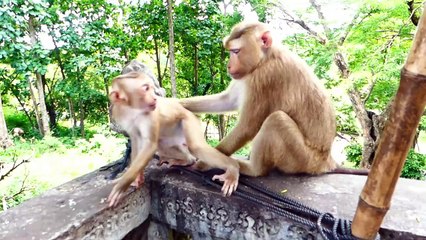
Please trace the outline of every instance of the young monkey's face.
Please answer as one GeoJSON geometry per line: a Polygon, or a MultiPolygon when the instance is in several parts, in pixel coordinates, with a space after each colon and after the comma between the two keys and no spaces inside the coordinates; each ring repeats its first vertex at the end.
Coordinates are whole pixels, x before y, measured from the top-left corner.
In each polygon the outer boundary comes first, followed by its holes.
{"type": "Polygon", "coordinates": [[[152,81],[142,74],[140,74],[133,77],[126,77],[126,75],[123,75],[113,80],[112,91],[110,95],[110,100],[114,107],[117,107],[122,109],[129,108],[138,109],[146,112],[155,111],[157,104],[157,96],[155,95],[154,88],[152,81]]]}
{"type": "Polygon", "coordinates": [[[142,106],[141,107],[147,111],[153,111],[156,109],[157,103],[157,96],[155,95],[154,88],[153,84],[151,82],[147,82],[143,84],[142,84],[141,88],[137,91],[139,91],[140,98],[139,102],[142,106]]]}

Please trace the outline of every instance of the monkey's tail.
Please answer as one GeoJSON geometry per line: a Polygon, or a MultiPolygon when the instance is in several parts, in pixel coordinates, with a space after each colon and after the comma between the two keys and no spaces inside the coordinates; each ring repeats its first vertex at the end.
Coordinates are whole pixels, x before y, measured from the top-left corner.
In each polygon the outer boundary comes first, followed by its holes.
{"type": "Polygon", "coordinates": [[[340,166],[339,166],[334,169],[326,173],[329,174],[344,174],[359,175],[363,175],[365,176],[369,174],[369,169],[355,169],[347,168],[340,166]]]}

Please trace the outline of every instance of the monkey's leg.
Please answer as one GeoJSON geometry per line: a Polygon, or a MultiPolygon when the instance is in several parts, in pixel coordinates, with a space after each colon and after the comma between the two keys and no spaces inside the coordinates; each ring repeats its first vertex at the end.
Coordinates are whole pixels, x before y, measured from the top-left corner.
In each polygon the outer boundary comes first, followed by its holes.
{"type": "Polygon", "coordinates": [[[160,146],[158,150],[158,153],[160,157],[160,160],[159,165],[165,164],[166,162],[169,167],[172,166],[176,165],[181,166],[185,166],[194,164],[197,159],[197,158],[190,153],[188,148],[186,145],[182,144],[176,144],[178,145],[168,146],[160,146]]]}
{"type": "Polygon", "coordinates": [[[317,168],[313,150],[306,146],[304,138],[296,123],[283,111],[276,111],[267,117],[258,133],[253,140],[251,155],[249,161],[239,160],[240,168],[241,173],[252,176],[259,176],[267,174],[271,169],[275,167],[284,172],[289,173],[303,173],[310,172],[312,168],[317,168]]]}
{"type": "Polygon", "coordinates": [[[171,155],[171,158],[180,159],[187,161],[187,165],[193,164],[197,159],[194,155],[191,154],[187,146],[186,145],[178,144],[180,145],[175,145],[170,148],[168,153],[171,155]]]}
{"type": "Polygon", "coordinates": [[[167,167],[178,166],[190,166],[194,163],[190,163],[186,160],[173,158],[167,158],[161,157],[160,159],[160,163],[159,161],[158,166],[166,165],[167,167]]]}
{"type": "Polygon", "coordinates": [[[224,174],[214,176],[212,180],[219,180],[224,182],[222,189],[222,193],[226,196],[231,195],[233,191],[235,191],[238,185],[239,173],[238,168],[238,163],[234,160],[218,151],[218,150],[208,145],[205,141],[202,130],[197,118],[191,114],[187,114],[186,118],[182,120],[184,133],[188,147],[190,152],[202,162],[206,163],[209,167],[215,167],[226,170],[224,174]]]}

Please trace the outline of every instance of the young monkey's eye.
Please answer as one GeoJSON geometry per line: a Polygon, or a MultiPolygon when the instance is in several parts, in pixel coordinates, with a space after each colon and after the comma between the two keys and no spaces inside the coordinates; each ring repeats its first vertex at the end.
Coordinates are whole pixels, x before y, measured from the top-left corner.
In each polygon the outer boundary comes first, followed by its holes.
{"type": "Polygon", "coordinates": [[[142,88],[144,91],[148,91],[150,87],[148,84],[144,84],[142,87],[142,88]]]}

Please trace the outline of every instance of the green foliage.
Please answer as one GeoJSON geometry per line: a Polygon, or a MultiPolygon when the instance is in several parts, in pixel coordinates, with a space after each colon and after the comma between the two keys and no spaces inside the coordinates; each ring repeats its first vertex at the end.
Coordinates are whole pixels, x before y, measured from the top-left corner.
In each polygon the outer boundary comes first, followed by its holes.
{"type": "MultiPolygon", "coordinates": [[[[15,146],[0,153],[1,162],[9,162],[16,157],[29,156],[44,158],[51,154],[55,159],[70,154],[77,154],[77,158],[67,159],[66,163],[85,164],[79,157],[97,155],[110,160],[110,150],[115,149],[117,142],[108,141],[115,138],[108,129],[108,86],[128,60],[136,58],[151,66],[155,74],[160,73],[162,86],[170,93],[168,48],[169,34],[167,8],[165,1],[92,1],[88,0],[38,1],[6,0],[0,9],[0,88],[8,130],[19,127],[25,131],[23,138],[14,138],[15,146]],[[31,98],[29,81],[37,96],[37,89],[34,85],[35,73],[42,74],[46,102],[58,125],[52,126],[53,136],[42,139],[37,130],[33,103],[31,98]],[[75,118],[78,122],[83,119],[86,132],[83,140],[80,127],[64,124],[75,118]],[[16,107],[28,109],[28,116],[16,107]],[[36,37],[32,39],[29,32],[34,32],[36,37]],[[48,48],[45,42],[52,42],[48,48]]],[[[331,27],[324,45],[302,30],[283,41],[311,65],[322,82],[331,92],[337,113],[337,131],[355,135],[360,134],[355,114],[347,96],[346,89],[355,87],[359,91],[367,108],[380,112],[393,95],[398,85],[400,70],[410,48],[415,27],[410,23],[406,2],[398,0],[382,1],[361,0],[360,16],[351,28],[343,45],[339,44],[340,38],[347,30],[347,25],[331,27]],[[344,80],[338,76],[334,60],[337,50],[344,55],[349,65],[350,77],[344,80]],[[369,86],[374,83],[371,93],[369,86]]],[[[222,47],[222,39],[234,24],[242,20],[242,14],[237,9],[246,4],[258,13],[260,20],[268,21],[271,13],[276,11],[269,0],[232,1],[228,4],[235,10],[231,13],[223,14],[223,2],[203,0],[185,0],[174,4],[174,15],[176,71],[178,97],[213,94],[224,90],[230,80],[226,70],[228,54],[222,47]]],[[[408,170],[402,175],[417,178],[418,169],[422,168],[422,156],[410,152],[406,165],[408,170]]],[[[362,150],[359,145],[348,146],[348,158],[359,164],[362,150]]],[[[51,185],[29,179],[32,186],[29,195],[35,194],[51,185]]],[[[302,18],[308,24],[315,24],[316,31],[320,21],[306,18],[300,10],[302,18]]],[[[205,115],[205,119],[218,125],[218,115],[205,115]]],[[[231,117],[227,123],[226,129],[231,129],[235,124],[237,118],[231,117]]],[[[59,174],[75,177],[80,169],[67,173],[55,171],[59,174]]],[[[246,146],[236,154],[248,155],[251,147],[246,146]]],[[[13,184],[9,195],[19,190],[20,184],[13,184]]],[[[423,131],[426,127],[425,116],[418,128],[423,131]]],[[[219,141],[209,140],[210,145],[216,146],[219,141]]],[[[312,7],[304,10],[311,13],[315,11],[312,7]]]]}
{"type": "Polygon", "coordinates": [[[67,146],[62,143],[59,138],[53,137],[46,137],[42,139],[35,139],[35,138],[28,140],[22,141],[17,138],[14,142],[14,146],[6,149],[0,153],[0,157],[4,157],[7,159],[16,159],[22,156],[32,156],[39,157],[46,153],[56,152],[60,153],[64,153],[67,148],[67,146]]]}
{"type": "MultiPolygon", "coordinates": [[[[6,191],[4,196],[13,196],[17,193],[22,190],[22,183],[25,183],[24,188],[22,194],[19,194],[12,198],[5,199],[9,208],[19,205],[22,202],[29,199],[39,195],[47,190],[52,187],[52,184],[50,183],[38,181],[35,179],[29,179],[24,176],[20,176],[18,177],[14,177],[11,182],[6,191]]],[[[3,211],[3,204],[0,204],[0,212],[3,211]]]]}
{"type": "Polygon", "coordinates": [[[426,116],[422,116],[420,120],[419,126],[418,130],[421,131],[426,131],[426,116]]]}
{"type": "Polygon", "coordinates": [[[362,151],[363,149],[361,145],[356,143],[355,144],[351,144],[345,147],[346,154],[347,158],[348,161],[353,163],[356,165],[354,166],[359,166],[361,162],[362,158],[362,151]]]}
{"type": "Polygon", "coordinates": [[[339,110],[339,114],[336,115],[337,131],[343,133],[352,135],[356,135],[360,132],[356,124],[357,119],[356,118],[352,105],[342,102],[339,98],[333,97],[334,102],[334,106],[339,110]]]}
{"type": "Polygon", "coordinates": [[[389,1],[385,4],[379,4],[372,2],[365,5],[361,10],[361,14],[369,15],[362,23],[356,26],[348,37],[346,42],[349,65],[355,79],[354,86],[364,94],[362,97],[366,97],[370,93],[364,88],[375,81],[375,86],[366,104],[367,109],[383,109],[395,92],[399,82],[401,68],[407,56],[411,44],[415,26],[409,23],[409,13],[405,1],[389,1]]]}
{"type": "Polygon", "coordinates": [[[9,130],[11,130],[14,128],[20,128],[24,130],[24,137],[31,137],[35,135],[32,131],[33,129],[31,123],[27,117],[22,111],[18,111],[16,108],[9,106],[3,106],[3,108],[6,124],[9,130]]]}
{"type": "Polygon", "coordinates": [[[330,74],[330,68],[333,63],[333,58],[336,50],[332,44],[328,45],[322,45],[315,39],[308,37],[304,34],[296,34],[290,38],[286,38],[283,43],[290,46],[291,50],[297,53],[303,59],[313,68],[315,73],[324,83],[328,88],[335,86],[340,83],[341,79],[334,79],[330,74]]]}
{"type": "Polygon", "coordinates": [[[407,159],[401,174],[402,177],[421,180],[425,179],[426,169],[426,155],[424,154],[416,153],[411,148],[408,154],[407,159]]]}
{"type": "MultiPolygon", "coordinates": [[[[0,163],[5,164],[3,169],[9,169],[11,163],[15,160],[29,159],[29,162],[20,167],[4,180],[0,181],[0,198],[5,197],[9,207],[15,206],[24,201],[40,194],[48,189],[63,183],[83,174],[94,170],[107,163],[120,157],[125,146],[125,140],[121,138],[115,138],[105,126],[92,129],[99,133],[87,140],[76,138],[70,143],[70,137],[46,137],[42,139],[31,139],[23,142],[19,139],[15,139],[14,146],[0,152],[0,163]],[[25,179],[24,189],[23,193],[15,196],[14,195],[21,190],[24,179],[25,179]]],[[[0,203],[0,212],[4,206],[0,203]]]]}
{"type": "MultiPolygon", "coordinates": [[[[426,167],[426,155],[424,154],[414,152],[414,150],[410,149],[407,156],[405,164],[402,170],[401,177],[413,179],[421,180],[425,179],[426,167]]],[[[360,163],[362,158],[362,146],[359,144],[351,144],[345,148],[348,161],[353,163],[358,167],[360,163]]]]}

